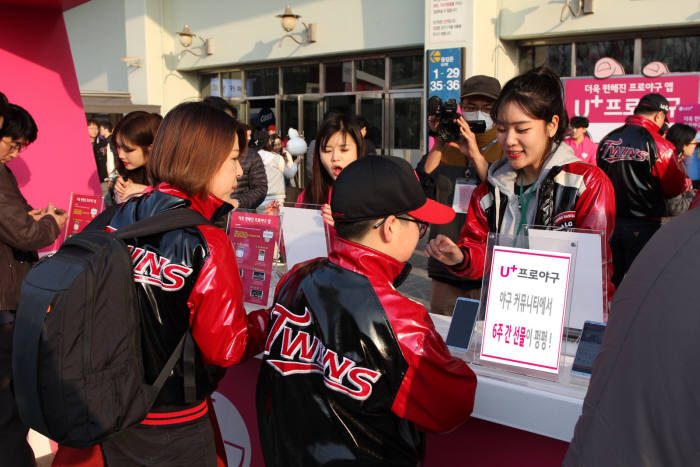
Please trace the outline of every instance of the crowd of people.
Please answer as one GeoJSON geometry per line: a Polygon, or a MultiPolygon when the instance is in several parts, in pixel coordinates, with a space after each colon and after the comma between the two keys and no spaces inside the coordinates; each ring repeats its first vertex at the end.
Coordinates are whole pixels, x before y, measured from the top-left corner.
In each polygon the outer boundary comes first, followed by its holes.
{"type": "MultiPolygon", "coordinates": [[[[606,239],[601,262],[610,301],[631,265],[667,215],[677,215],[690,207],[695,190],[680,161],[694,152],[698,140],[693,128],[673,124],[665,137],[660,134],[670,111],[668,100],[657,93],[644,96],[626,123],[595,144],[590,140],[586,117],[568,118],[561,81],[553,71],[542,66],[509,80],[503,87],[494,77],[473,76],[462,83],[460,116],[453,122],[459,137],[448,142],[437,136],[441,122],[431,116],[428,123],[435,142],[414,170],[403,158],[372,156],[360,117],[329,112],[311,143],[309,179],[303,191],[295,175],[303,161],[285,152],[283,139],[264,128],[250,129],[224,99],[209,98],[176,106],[165,117],[138,111],[127,114],[114,126],[87,122],[104,197],[118,206],[108,225],[111,231],[164,211],[183,207],[200,213],[211,223],[125,241],[135,251],[147,251],[166,262],[180,264],[189,271],[177,292],[135,279],[141,299],[142,339],[146,378],[153,381],[172,352],[183,329],[190,328],[196,347],[196,401],[184,399],[182,364],[173,371],[144,421],[105,440],[98,451],[105,465],[217,465],[216,434],[207,402],[222,375],[221,369],[263,352],[256,396],[260,437],[266,465],[420,465],[425,450],[424,433],[449,431],[470,417],[477,377],[462,360],[451,356],[424,307],[395,290],[408,273],[408,260],[427,229],[432,312],[449,315],[458,297],[479,298],[489,232],[499,233],[514,246],[521,245],[526,225],[596,230],[606,239]],[[235,255],[228,237],[216,226],[231,209],[268,209],[285,202],[289,187],[298,188],[297,205],[319,205],[332,233],[330,256],[294,266],[279,282],[271,309],[246,314],[235,255]],[[467,210],[456,214],[451,207],[459,184],[474,185],[467,210]]],[[[45,209],[32,209],[22,196],[7,164],[38,137],[32,116],[0,95],[0,210],[0,250],[6,270],[0,293],[0,405],[0,451],[14,454],[11,465],[34,465],[24,425],[18,417],[11,390],[12,327],[22,278],[37,258],[36,250],[55,241],[67,217],[50,203],[45,209]]],[[[614,305],[608,310],[612,321],[617,311],[614,305]]]]}

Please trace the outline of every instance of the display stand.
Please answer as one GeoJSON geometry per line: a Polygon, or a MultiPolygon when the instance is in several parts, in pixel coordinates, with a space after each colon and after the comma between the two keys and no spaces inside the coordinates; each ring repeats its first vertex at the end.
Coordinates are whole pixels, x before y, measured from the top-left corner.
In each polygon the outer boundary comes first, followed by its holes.
{"type": "Polygon", "coordinates": [[[576,244],[564,239],[552,239],[547,250],[535,250],[527,247],[527,236],[523,235],[515,242],[513,236],[491,233],[488,238],[479,315],[467,353],[467,361],[475,365],[483,365],[514,373],[555,381],[559,380],[561,367],[566,353],[566,337],[563,332],[568,326],[572,285],[574,281],[576,244]]]}

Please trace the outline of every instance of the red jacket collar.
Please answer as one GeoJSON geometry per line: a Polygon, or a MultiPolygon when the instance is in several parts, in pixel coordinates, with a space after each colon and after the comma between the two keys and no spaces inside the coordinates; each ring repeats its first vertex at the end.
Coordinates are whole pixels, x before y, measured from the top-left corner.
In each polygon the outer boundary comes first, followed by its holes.
{"type": "Polygon", "coordinates": [[[372,282],[378,282],[385,281],[392,283],[402,272],[406,266],[406,263],[401,262],[385,254],[371,248],[335,236],[333,240],[332,250],[329,255],[329,260],[333,263],[344,268],[365,276],[372,282]]]}
{"type": "Polygon", "coordinates": [[[659,127],[651,120],[641,115],[631,115],[626,118],[625,124],[635,125],[643,127],[649,131],[653,135],[659,133],[659,127]]]}
{"type": "Polygon", "coordinates": [[[191,202],[191,208],[203,215],[207,219],[211,220],[215,213],[225,202],[210,193],[205,198],[199,196],[191,197],[178,188],[167,183],[162,183],[155,187],[150,187],[145,191],[157,191],[184,199],[191,202]]]}

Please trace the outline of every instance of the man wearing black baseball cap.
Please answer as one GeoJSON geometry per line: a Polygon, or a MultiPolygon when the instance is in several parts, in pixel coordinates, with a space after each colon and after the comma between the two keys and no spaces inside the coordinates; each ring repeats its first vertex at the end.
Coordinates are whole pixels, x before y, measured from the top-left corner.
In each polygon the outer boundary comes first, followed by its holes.
{"type": "Polygon", "coordinates": [[[627,117],[625,125],[613,131],[603,138],[598,146],[597,164],[609,177],[615,190],[616,208],[616,228],[610,241],[614,271],[612,281],[617,288],[637,255],[660,226],[662,217],[667,216],[666,201],[680,195],[690,186],[684,169],[677,156],[674,146],[659,134],[660,129],[668,119],[670,108],[668,100],[660,94],[652,93],[643,96],[631,116],[627,117]]]}
{"type": "MultiPolygon", "coordinates": [[[[427,196],[447,206],[452,206],[455,199],[455,192],[460,193],[460,186],[466,184],[478,186],[486,177],[489,163],[495,162],[504,155],[501,145],[496,140],[497,132],[490,114],[494,103],[501,91],[501,85],[497,79],[484,75],[474,75],[463,81],[460,94],[460,103],[463,118],[458,121],[463,129],[463,138],[461,142],[445,143],[436,138],[432,147],[417,165],[416,171],[427,196]]],[[[470,280],[456,276],[443,264],[431,257],[428,261],[428,273],[432,281],[431,287],[430,312],[444,315],[451,315],[456,301],[458,297],[480,298],[481,280],[470,280]]],[[[445,225],[432,225],[429,236],[432,240],[439,234],[444,235],[456,242],[466,219],[466,214],[460,211],[453,221],[445,225]]],[[[428,121],[432,129],[436,130],[437,121],[428,121]]]]}
{"type": "Polygon", "coordinates": [[[329,257],[297,265],[279,281],[257,388],[258,425],[265,462],[268,466],[356,465],[369,466],[418,466],[424,455],[424,431],[438,432],[451,430],[467,419],[472,409],[476,383],[475,375],[464,362],[451,356],[424,307],[400,294],[395,288],[407,276],[407,263],[428,223],[448,223],[454,216],[452,209],[426,198],[411,165],[397,157],[370,157],[358,159],[343,170],[334,185],[330,203],[337,233],[329,257]]]}

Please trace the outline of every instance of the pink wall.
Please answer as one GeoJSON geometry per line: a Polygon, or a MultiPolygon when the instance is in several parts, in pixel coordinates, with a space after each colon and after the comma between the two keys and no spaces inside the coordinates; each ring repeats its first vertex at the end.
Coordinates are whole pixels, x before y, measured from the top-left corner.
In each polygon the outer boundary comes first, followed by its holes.
{"type": "Polygon", "coordinates": [[[50,202],[67,210],[71,191],[82,194],[99,194],[100,189],[68,39],[63,18],[61,1],[55,9],[31,8],[10,5],[4,1],[0,0],[0,91],[4,93],[10,102],[22,106],[31,113],[38,126],[38,138],[26,151],[8,165],[16,176],[21,190],[27,199],[34,207],[43,208],[50,202]]]}

